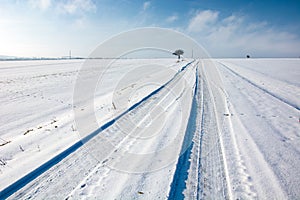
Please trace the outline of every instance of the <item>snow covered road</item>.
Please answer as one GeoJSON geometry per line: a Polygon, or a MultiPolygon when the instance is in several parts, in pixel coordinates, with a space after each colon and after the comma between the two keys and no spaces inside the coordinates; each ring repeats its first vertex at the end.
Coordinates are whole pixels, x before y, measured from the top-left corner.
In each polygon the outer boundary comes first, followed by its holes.
{"type": "MultiPolygon", "coordinates": [[[[46,61],[49,63],[32,63],[4,62],[0,64],[1,89],[0,100],[2,107],[0,135],[2,141],[0,159],[4,164],[0,166],[0,197],[28,199],[62,198],[69,199],[231,199],[300,199],[298,186],[300,182],[300,131],[299,127],[300,85],[300,59],[207,59],[177,63],[169,59],[135,60],[118,60],[107,72],[95,93],[94,108],[96,118],[100,128],[88,135],[77,132],[72,111],[71,93],[74,82],[82,61],[46,61]],[[33,171],[33,178],[17,188],[3,189],[33,171]],[[64,155],[41,171],[34,171],[39,166],[55,157],[55,155],[64,155]],[[140,66],[151,63],[153,67],[140,66]],[[76,142],[82,138],[86,143],[76,142]],[[120,77],[124,77],[121,81],[115,82],[120,77]]],[[[82,120],[87,120],[90,114],[84,106],[75,108],[82,112],[82,120]]],[[[95,75],[95,71],[92,67],[85,75],[87,80],[95,75]]]]}

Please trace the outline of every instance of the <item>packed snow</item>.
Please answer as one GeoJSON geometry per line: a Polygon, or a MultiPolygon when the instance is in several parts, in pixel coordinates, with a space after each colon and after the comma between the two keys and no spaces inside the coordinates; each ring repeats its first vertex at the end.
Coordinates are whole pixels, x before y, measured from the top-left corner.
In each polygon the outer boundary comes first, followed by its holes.
{"type": "Polygon", "coordinates": [[[106,59],[93,59],[89,60],[0,61],[0,101],[1,105],[0,128],[0,198],[43,199],[47,198],[66,199],[243,199],[299,199],[300,167],[300,59],[186,59],[179,62],[173,59],[119,59],[114,61],[106,59]],[[85,85],[79,85],[88,89],[89,81],[98,78],[97,86],[92,99],[84,100],[84,94],[77,105],[73,96],[79,76],[85,85]],[[89,122],[95,117],[96,128],[89,122]],[[100,77],[98,73],[98,68],[104,68],[100,77]],[[88,109],[88,102],[92,102],[92,110],[88,109]],[[85,125],[79,129],[78,124],[85,125]]]}

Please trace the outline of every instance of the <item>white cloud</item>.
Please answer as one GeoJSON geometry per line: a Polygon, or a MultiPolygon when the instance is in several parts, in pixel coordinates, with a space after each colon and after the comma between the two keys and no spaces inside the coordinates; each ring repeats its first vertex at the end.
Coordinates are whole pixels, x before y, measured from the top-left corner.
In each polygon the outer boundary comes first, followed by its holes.
{"type": "Polygon", "coordinates": [[[216,48],[223,49],[223,50],[233,48],[231,49],[236,49],[254,51],[274,51],[273,48],[277,45],[283,41],[289,42],[292,38],[290,35],[278,30],[274,30],[268,27],[261,23],[253,23],[249,24],[241,17],[235,16],[233,15],[215,23],[214,30],[207,35],[206,39],[216,48]]]}
{"type": "Polygon", "coordinates": [[[72,14],[70,15],[77,14],[82,14],[86,12],[93,12],[96,10],[96,6],[92,0],[58,0],[54,2],[53,0],[28,0],[29,4],[32,8],[44,10],[46,10],[50,7],[55,4],[56,11],[58,11],[59,13],[68,14],[72,14]]]}
{"type": "Polygon", "coordinates": [[[146,1],[145,3],[144,1],[143,8],[144,12],[146,10],[150,7],[151,3],[150,1],[146,1]]]}
{"type": "Polygon", "coordinates": [[[39,9],[44,10],[48,9],[51,5],[51,0],[29,0],[29,4],[34,8],[38,8],[39,9]]]}
{"type": "Polygon", "coordinates": [[[212,52],[216,56],[224,57],[222,56],[244,56],[247,52],[252,55],[267,56],[297,56],[299,53],[300,39],[297,35],[272,27],[266,22],[251,22],[245,17],[233,14],[233,15],[226,17],[222,19],[218,17],[218,12],[209,10],[199,12],[194,16],[192,17],[188,26],[188,30],[193,37],[197,39],[198,37],[198,42],[207,48],[208,52],[212,52]]]}
{"type": "Polygon", "coordinates": [[[175,14],[170,16],[166,19],[166,22],[171,23],[177,20],[178,18],[179,17],[175,14]]]}
{"type": "Polygon", "coordinates": [[[209,10],[206,10],[202,11],[198,11],[194,17],[190,20],[188,27],[188,31],[191,32],[200,32],[208,28],[216,22],[218,18],[219,13],[216,11],[209,10]]]}
{"type": "Polygon", "coordinates": [[[96,6],[93,2],[92,0],[67,0],[69,1],[59,3],[58,6],[57,6],[60,11],[60,12],[68,14],[82,14],[86,12],[95,12],[96,8],[96,6]]]}

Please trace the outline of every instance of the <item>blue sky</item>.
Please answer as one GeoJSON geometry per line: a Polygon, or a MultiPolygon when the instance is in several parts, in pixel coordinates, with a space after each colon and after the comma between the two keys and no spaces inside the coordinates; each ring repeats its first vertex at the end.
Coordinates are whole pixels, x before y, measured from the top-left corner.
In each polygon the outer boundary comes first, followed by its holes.
{"type": "Polygon", "coordinates": [[[0,55],[48,57],[59,57],[68,55],[70,48],[74,56],[87,56],[102,42],[118,33],[140,27],[160,27],[173,29],[184,33],[192,37],[207,50],[212,57],[244,57],[247,53],[254,57],[300,57],[300,0],[280,0],[276,1],[260,0],[247,1],[243,0],[183,0],[179,1],[165,0],[151,0],[147,1],[135,0],[19,0],[0,0],[0,55]]]}

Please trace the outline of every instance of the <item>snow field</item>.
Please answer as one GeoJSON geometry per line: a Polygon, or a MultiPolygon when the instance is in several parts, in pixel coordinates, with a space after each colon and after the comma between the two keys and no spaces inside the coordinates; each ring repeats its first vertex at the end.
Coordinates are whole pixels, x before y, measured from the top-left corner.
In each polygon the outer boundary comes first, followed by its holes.
{"type": "Polygon", "coordinates": [[[81,66],[88,63],[88,68],[82,68],[82,86],[87,88],[98,74],[98,67],[107,64],[109,60],[72,61],[0,62],[0,100],[2,107],[0,134],[1,140],[0,190],[3,189],[50,159],[64,151],[74,143],[84,138],[85,143],[69,153],[60,161],[12,194],[9,198],[125,199],[300,199],[298,187],[300,182],[299,171],[300,158],[299,121],[300,91],[299,87],[300,59],[207,59],[197,60],[187,66],[189,60],[178,63],[167,59],[121,59],[113,62],[99,78],[93,98],[84,95],[73,105],[72,96],[77,75],[81,66]],[[78,130],[78,119],[83,126],[83,132],[78,130]],[[89,122],[95,119],[96,128],[89,122]],[[74,120],[73,108],[78,113],[74,120]]]}

